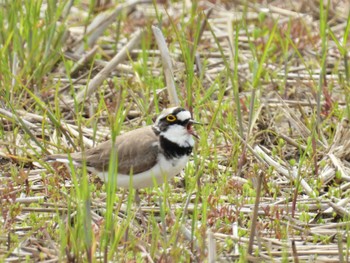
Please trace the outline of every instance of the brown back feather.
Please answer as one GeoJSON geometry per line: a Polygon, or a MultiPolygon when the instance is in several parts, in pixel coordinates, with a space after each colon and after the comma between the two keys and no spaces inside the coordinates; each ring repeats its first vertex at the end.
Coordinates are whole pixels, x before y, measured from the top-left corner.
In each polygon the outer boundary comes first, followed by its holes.
{"type": "MultiPolygon", "coordinates": [[[[129,173],[138,174],[153,167],[156,163],[159,150],[159,138],[153,131],[151,126],[146,126],[126,133],[118,136],[115,141],[115,146],[117,151],[118,163],[118,172],[122,174],[131,174],[129,173]]],[[[85,160],[88,167],[92,167],[100,171],[108,171],[110,156],[112,148],[112,140],[99,144],[99,145],[84,152],[85,153],[80,152],[72,153],[71,156],[72,160],[80,164],[85,160]]],[[[48,160],[54,160],[58,158],[64,158],[68,159],[68,155],[63,155],[52,155],[47,157],[48,160]]]]}

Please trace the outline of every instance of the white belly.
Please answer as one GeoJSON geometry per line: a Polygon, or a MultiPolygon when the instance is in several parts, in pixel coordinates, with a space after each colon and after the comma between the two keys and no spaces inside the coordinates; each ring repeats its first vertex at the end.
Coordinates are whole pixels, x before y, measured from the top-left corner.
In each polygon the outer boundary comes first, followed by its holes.
{"type": "MultiPolygon", "coordinates": [[[[119,174],[117,176],[117,187],[125,188],[127,189],[131,186],[136,189],[149,187],[158,186],[162,184],[166,181],[172,179],[175,175],[179,174],[186,164],[189,158],[188,156],[184,156],[172,160],[168,160],[164,157],[162,155],[159,159],[157,164],[149,170],[147,171],[130,176],[131,175],[119,174]]],[[[101,173],[97,173],[101,180],[107,183],[108,179],[108,172],[101,173]]]]}

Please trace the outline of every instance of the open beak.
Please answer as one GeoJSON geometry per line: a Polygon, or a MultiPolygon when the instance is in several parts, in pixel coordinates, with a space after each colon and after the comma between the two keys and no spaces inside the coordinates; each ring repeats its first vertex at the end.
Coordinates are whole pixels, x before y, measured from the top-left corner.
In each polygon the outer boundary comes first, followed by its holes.
{"type": "Polygon", "coordinates": [[[191,118],[188,122],[187,127],[187,131],[196,138],[199,139],[199,136],[198,136],[193,128],[194,123],[196,125],[202,125],[202,124],[192,119],[191,118]]]}

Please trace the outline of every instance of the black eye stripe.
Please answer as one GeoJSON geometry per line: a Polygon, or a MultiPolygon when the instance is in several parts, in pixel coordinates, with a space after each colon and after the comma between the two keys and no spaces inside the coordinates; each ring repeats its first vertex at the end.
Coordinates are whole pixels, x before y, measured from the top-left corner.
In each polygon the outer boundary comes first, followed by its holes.
{"type": "Polygon", "coordinates": [[[170,126],[171,125],[178,124],[176,125],[186,126],[190,120],[191,119],[185,119],[187,120],[180,121],[177,117],[177,114],[181,112],[186,111],[184,108],[179,107],[179,108],[174,109],[172,112],[165,116],[160,119],[159,122],[165,123],[170,126]],[[174,121],[168,121],[167,118],[170,115],[174,115],[176,118],[176,120],[174,121]]]}
{"type": "Polygon", "coordinates": [[[182,121],[181,121],[177,119],[176,121],[170,122],[166,120],[166,117],[165,117],[160,120],[168,123],[171,125],[176,124],[184,126],[187,125],[190,119],[189,119],[182,121]]]}
{"type": "Polygon", "coordinates": [[[167,116],[163,117],[160,121],[160,122],[164,122],[168,123],[172,125],[172,124],[176,124],[184,126],[187,125],[190,119],[187,119],[183,121],[178,120],[180,119],[176,119],[176,121],[171,122],[167,121],[167,116]]]}
{"type": "Polygon", "coordinates": [[[189,119],[186,120],[182,121],[177,120],[175,123],[179,124],[184,126],[185,124],[186,126],[189,121],[189,119]]]}

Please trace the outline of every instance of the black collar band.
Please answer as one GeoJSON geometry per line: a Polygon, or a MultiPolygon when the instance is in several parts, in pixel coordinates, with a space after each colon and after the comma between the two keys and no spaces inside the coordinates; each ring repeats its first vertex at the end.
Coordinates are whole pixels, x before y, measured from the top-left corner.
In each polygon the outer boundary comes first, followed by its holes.
{"type": "Polygon", "coordinates": [[[164,154],[167,159],[176,158],[182,157],[182,156],[186,155],[190,155],[192,151],[192,147],[190,146],[185,146],[187,147],[180,146],[177,144],[169,140],[163,136],[161,134],[160,139],[160,145],[162,150],[164,154]]]}

